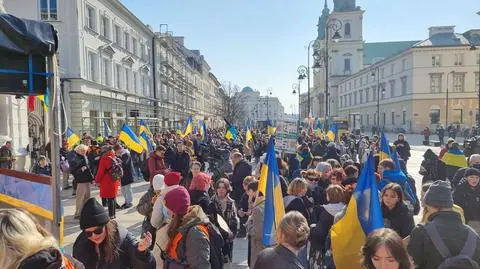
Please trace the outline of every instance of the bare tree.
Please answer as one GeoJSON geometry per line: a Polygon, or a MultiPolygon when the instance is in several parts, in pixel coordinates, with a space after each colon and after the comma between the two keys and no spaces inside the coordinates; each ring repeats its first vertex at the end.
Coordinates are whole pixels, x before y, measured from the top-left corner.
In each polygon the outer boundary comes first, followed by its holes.
{"type": "Polygon", "coordinates": [[[242,122],[242,120],[245,114],[244,111],[244,107],[241,98],[240,92],[240,88],[238,85],[234,85],[230,82],[223,82],[222,85],[225,95],[224,94],[223,107],[224,111],[223,116],[228,122],[237,125],[242,122]]]}

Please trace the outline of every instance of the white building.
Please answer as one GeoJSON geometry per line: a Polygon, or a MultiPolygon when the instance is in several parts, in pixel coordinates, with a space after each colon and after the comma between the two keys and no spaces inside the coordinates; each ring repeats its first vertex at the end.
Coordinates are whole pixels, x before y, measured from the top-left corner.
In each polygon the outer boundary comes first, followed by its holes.
{"type": "Polygon", "coordinates": [[[439,27],[430,27],[427,40],[368,43],[363,41],[362,24],[364,11],[357,7],[354,0],[338,0],[331,14],[326,4],[319,20],[316,46],[320,55],[325,55],[326,42],[325,33],[329,33],[329,66],[328,75],[325,68],[314,74],[314,84],[311,90],[313,116],[325,117],[326,96],[329,105],[328,116],[350,117],[351,128],[377,126],[377,96],[380,96],[379,106],[380,110],[380,126],[390,131],[399,128],[419,133],[426,125],[434,129],[440,124],[459,124],[466,127],[475,123],[475,116],[478,105],[477,98],[480,49],[472,52],[469,45],[480,45],[480,30],[472,30],[462,34],[455,33],[455,26],[439,27]],[[331,24],[340,25],[340,42],[334,43],[331,38],[335,33],[332,29],[331,24]],[[326,75],[329,77],[328,96],[326,92],[326,75]],[[449,95],[447,104],[447,90],[449,95]]]}
{"type": "Polygon", "coordinates": [[[256,91],[249,87],[244,87],[241,92],[237,93],[238,97],[237,99],[242,109],[242,116],[238,120],[241,126],[248,120],[256,122],[264,122],[270,120],[274,123],[279,120],[282,120],[285,111],[283,106],[277,97],[267,96],[261,96],[260,92],[256,91]]]}

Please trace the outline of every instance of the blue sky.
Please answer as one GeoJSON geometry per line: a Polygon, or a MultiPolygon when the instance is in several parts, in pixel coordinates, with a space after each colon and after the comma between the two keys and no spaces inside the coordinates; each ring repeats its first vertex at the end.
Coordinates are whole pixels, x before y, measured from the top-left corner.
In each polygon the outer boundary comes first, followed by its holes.
{"type": "MultiPolygon", "coordinates": [[[[298,97],[291,94],[292,84],[297,82],[297,67],[307,61],[306,45],[317,36],[316,25],[324,4],[324,0],[121,0],[124,4],[145,23],[158,30],[160,24],[166,23],[175,35],[185,36],[186,46],[191,49],[200,49],[219,81],[229,81],[242,87],[249,85],[265,94],[267,88],[273,88],[273,95],[279,97],[285,108],[285,112],[292,113],[291,104],[298,104],[298,97]]],[[[455,25],[458,33],[474,28],[480,28],[480,16],[474,13],[480,11],[479,0],[460,0],[456,1],[438,0],[357,0],[356,4],[365,10],[363,31],[364,40],[368,42],[383,41],[420,40],[428,37],[428,26],[455,25]]],[[[328,0],[329,8],[333,10],[333,0],[328,0]]],[[[306,90],[306,81],[301,87],[306,90]]]]}

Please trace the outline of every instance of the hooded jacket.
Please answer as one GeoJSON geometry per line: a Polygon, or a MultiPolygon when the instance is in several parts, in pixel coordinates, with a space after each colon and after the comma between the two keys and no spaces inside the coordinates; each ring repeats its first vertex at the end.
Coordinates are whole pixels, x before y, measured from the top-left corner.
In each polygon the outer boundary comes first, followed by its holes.
{"type": "Polygon", "coordinates": [[[166,170],[165,163],[165,159],[156,155],[154,150],[154,152],[151,152],[147,160],[148,164],[148,167],[150,175],[149,182],[152,182],[153,177],[158,174],[164,174],[165,176],[165,168],[166,170]]]}
{"type": "Polygon", "coordinates": [[[323,205],[317,208],[316,216],[318,216],[318,220],[315,227],[310,230],[310,240],[313,249],[318,250],[324,250],[325,246],[325,242],[331,228],[334,223],[334,217],[339,213],[345,208],[345,203],[335,203],[323,205]]]}
{"type": "Polygon", "coordinates": [[[427,182],[432,182],[437,180],[441,180],[446,181],[446,166],[444,162],[440,160],[438,156],[430,149],[428,149],[423,156],[424,156],[424,160],[422,161],[419,173],[423,176],[422,183],[423,184],[427,182]]]}
{"type": "Polygon", "coordinates": [[[408,236],[415,225],[413,217],[409,212],[408,207],[403,203],[398,203],[391,211],[382,202],[382,210],[385,228],[389,228],[395,231],[399,234],[402,239],[408,236]]]}
{"type": "MultiPolygon", "coordinates": [[[[31,269],[35,268],[44,269],[67,269],[63,263],[63,258],[64,258],[59,250],[54,248],[50,248],[48,249],[43,249],[31,256],[30,256],[23,260],[18,269],[31,269]]],[[[68,259],[75,269],[83,269],[85,268],[82,263],[71,257],[65,257],[68,259]]]]}
{"type": "Polygon", "coordinates": [[[480,183],[476,187],[472,187],[469,185],[467,180],[461,182],[455,190],[453,195],[454,203],[462,208],[464,212],[465,220],[468,224],[469,221],[480,221],[480,183]]]}
{"type": "Polygon", "coordinates": [[[111,176],[110,171],[113,165],[112,158],[116,155],[112,152],[108,152],[102,156],[99,163],[99,167],[95,178],[95,182],[100,185],[100,198],[115,198],[117,194],[119,186],[120,185],[119,180],[113,180],[111,176]]]}
{"type": "Polygon", "coordinates": [[[252,264],[252,269],[268,269],[272,268],[279,269],[303,269],[300,261],[296,255],[288,249],[282,245],[278,245],[278,246],[270,248],[264,249],[266,250],[261,251],[256,262],[254,266],[252,264]]]}
{"type": "Polygon", "coordinates": [[[104,261],[98,258],[96,252],[94,243],[88,239],[84,232],[80,233],[75,242],[73,248],[73,256],[85,265],[85,269],[95,269],[99,268],[106,269],[150,269],[155,263],[154,259],[149,249],[148,249],[143,252],[138,252],[138,242],[134,236],[128,231],[125,228],[117,226],[117,237],[116,246],[119,250],[119,254],[118,257],[108,264],[104,261]]]}
{"type": "Polygon", "coordinates": [[[126,149],[122,149],[122,150],[119,156],[122,162],[123,176],[121,179],[121,186],[125,186],[130,184],[134,182],[133,171],[134,170],[131,156],[130,151],[126,149]]]}
{"type": "Polygon", "coordinates": [[[69,169],[75,180],[79,183],[90,183],[94,180],[87,157],[74,152],[73,154],[73,158],[67,162],[69,162],[69,169]],[[84,166],[88,168],[89,169],[81,170],[84,166]]]}
{"type": "MultiPolygon", "coordinates": [[[[190,207],[188,212],[183,218],[182,223],[177,230],[177,232],[181,233],[187,240],[181,240],[176,250],[177,255],[180,260],[186,260],[190,269],[210,269],[210,263],[209,259],[210,255],[210,245],[208,236],[196,226],[199,225],[205,225],[209,223],[209,219],[200,207],[195,205],[190,207]]],[[[165,269],[184,269],[184,266],[172,263],[165,262],[165,269]]]]}

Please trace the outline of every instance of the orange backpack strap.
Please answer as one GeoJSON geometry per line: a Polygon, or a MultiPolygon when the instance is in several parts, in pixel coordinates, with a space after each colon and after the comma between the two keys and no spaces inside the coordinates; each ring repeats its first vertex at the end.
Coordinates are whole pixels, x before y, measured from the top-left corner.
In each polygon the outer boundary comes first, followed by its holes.
{"type": "Polygon", "coordinates": [[[201,231],[207,235],[207,238],[209,238],[209,234],[208,230],[207,225],[205,225],[199,224],[201,225],[197,225],[197,226],[201,231]]]}
{"type": "MultiPolygon", "coordinates": [[[[176,261],[180,261],[177,253],[177,249],[179,245],[183,238],[183,236],[181,233],[177,233],[174,238],[170,242],[167,247],[166,254],[167,254],[169,259],[176,261]]],[[[202,224],[200,224],[195,227],[198,227],[203,233],[207,235],[208,238],[209,234],[207,226],[202,224]]]]}
{"type": "Polygon", "coordinates": [[[62,256],[63,258],[63,264],[64,264],[66,269],[75,269],[75,267],[71,261],[64,255],[62,256]]]}

